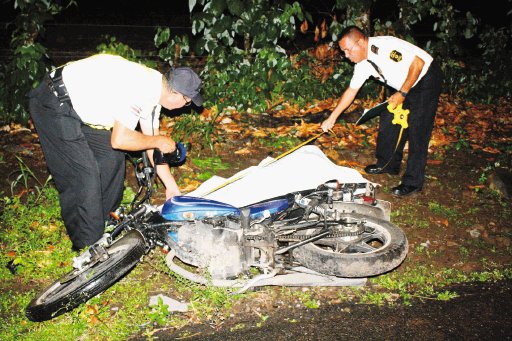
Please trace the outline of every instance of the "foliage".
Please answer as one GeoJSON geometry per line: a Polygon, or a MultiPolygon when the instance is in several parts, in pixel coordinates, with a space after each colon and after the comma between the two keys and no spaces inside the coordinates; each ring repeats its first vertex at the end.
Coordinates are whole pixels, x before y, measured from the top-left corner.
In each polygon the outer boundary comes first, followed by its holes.
{"type": "Polygon", "coordinates": [[[106,34],[104,37],[105,42],[102,43],[97,46],[96,49],[99,53],[104,53],[117,55],[125,58],[128,60],[146,65],[148,67],[152,68],[156,68],[157,64],[156,62],[152,60],[147,58],[142,51],[136,50],[125,44],[117,41],[116,37],[112,37],[106,34]]]}
{"type": "Polygon", "coordinates": [[[425,1],[411,0],[401,0],[399,4],[400,14],[401,20],[396,23],[399,30],[409,33],[413,30],[414,26],[419,24],[428,19],[433,21],[432,31],[438,40],[427,40],[426,48],[436,52],[443,58],[460,53],[460,45],[457,40],[460,38],[460,32],[463,32],[463,36],[466,40],[472,38],[476,32],[477,21],[470,12],[466,12],[462,17],[459,13],[449,1],[445,0],[429,0],[425,1]]]}
{"type": "MultiPolygon", "coordinates": [[[[445,90],[451,94],[489,102],[498,96],[510,97],[511,81],[508,76],[512,67],[503,56],[510,51],[510,27],[481,29],[479,20],[470,12],[461,13],[447,0],[399,0],[395,6],[396,17],[383,22],[371,12],[379,0],[336,0],[330,13],[322,13],[322,22],[314,27],[315,45],[308,51],[303,50],[294,55],[293,49],[297,41],[299,28],[306,38],[311,31],[307,27],[315,21],[300,3],[310,5],[308,1],[287,1],[271,2],[260,0],[189,0],[194,41],[186,35],[174,36],[169,28],[159,28],[155,37],[159,58],[171,65],[177,65],[188,54],[206,55],[206,64],[202,72],[207,105],[216,105],[220,113],[230,105],[239,110],[259,112],[273,111],[285,101],[303,106],[315,100],[339,96],[350,78],[352,69],[348,63],[341,63],[336,55],[321,58],[315,53],[324,45],[334,52],[341,30],[348,25],[359,25],[373,34],[394,34],[414,42],[413,33],[420,30],[429,37],[419,44],[440,60],[445,76],[445,90]],[[483,62],[473,61],[466,56],[475,54],[475,46],[483,62]]],[[[38,84],[41,78],[50,68],[46,49],[40,42],[45,23],[76,1],[17,0],[12,2],[19,13],[13,24],[10,56],[7,63],[0,67],[0,80],[5,86],[0,89],[0,124],[17,121],[27,123],[28,116],[25,94],[38,84]]],[[[99,51],[118,54],[153,67],[157,64],[145,57],[141,51],[137,51],[111,37],[106,37],[107,42],[100,45],[99,51]]]]}
{"type": "Polygon", "coordinates": [[[43,189],[47,186],[51,179],[50,175],[44,183],[43,183],[37,178],[33,172],[25,163],[19,156],[16,156],[19,164],[19,170],[12,173],[19,173],[17,177],[11,182],[11,195],[15,196],[15,189],[18,185],[22,185],[24,190],[30,191],[32,190],[29,184],[31,179],[38,183],[34,187],[34,191],[38,194],[35,200],[37,202],[43,193],[43,189]]]}
{"type": "Polygon", "coordinates": [[[184,113],[186,114],[181,114],[179,118],[176,118],[172,131],[173,138],[177,141],[185,142],[192,141],[202,144],[209,144],[212,148],[212,138],[215,133],[215,129],[214,125],[215,119],[208,121],[203,121],[196,115],[192,113],[184,113]]]}
{"type": "Polygon", "coordinates": [[[294,40],[299,22],[311,21],[310,15],[306,13],[298,2],[289,3],[283,2],[270,2],[259,0],[244,1],[240,0],[229,1],[202,0],[188,2],[192,13],[192,33],[199,36],[194,49],[199,53],[208,53],[206,64],[202,74],[205,81],[206,97],[214,101],[220,113],[226,106],[234,106],[238,109],[261,112],[270,110],[285,100],[303,102],[305,96],[310,102],[315,94],[310,94],[315,82],[303,82],[307,77],[307,81],[314,80],[307,69],[295,68],[285,49],[285,44],[294,40]],[[192,12],[202,5],[201,12],[192,12]],[[302,85],[303,89],[298,89],[297,85],[302,85]],[[306,86],[310,91],[305,91],[306,86]]]}
{"type": "MultiPolygon", "coordinates": [[[[463,94],[486,100],[492,95],[509,96],[510,80],[505,77],[511,66],[500,59],[497,52],[501,46],[507,46],[507,30],[503,29],[496,33],[482,33],[480,39],[492,46],[484,49],[486,79],[496,86],[486,87],[486,82],[478,82],[482,68],[468,69],[463,66],[468,62],[463,59],[468,53],[463,44],[476,36],[479,21],[470,12],[460,13],[448,0],[401,0],[397,4],[398,19],[383,23],[370,12],[378,0],[338,0],[334,3],[330,19],[325,18],[315,29],[315,46],[309,51],[303,51],[293,56],[289,47],[295,42],[299,21],[301,32],[308,34],[308,24],[314,21],[298,2],[284,2],[272,3],[256,0],[251,1],[189,0],[189,7],[192,14],[192,33],[197,36],[194,46],[197,53],[208,55],[202,75],[205,81],[204,91],[210,105],[216,104],[220,113],[228,106],[233,106],[238,110],[252,112],[265,112],[272,111],[285,101],[302,106],[314,100],[340,95],[340,91],[351,77],[351,67],[346,63],[329,60],[330,66],[318,72],[325,60],[315,54],[324,43],[334,52],[342,28],[351,25],[357,25],[374,34],[388,34],[397,35],[415,43],[412,32],[431,24],[430,37],[421,45],[438,59],[445,74],[445,89],[452,94],[463,94]],[[489,65],[500,65],[496,70],[491,70],[489,65]],[[261,27],[269,28],[261,31],[261,27]]],[[[190,43],[186,36],[171,38],[170,29],[160,29],[154,41],[160,49],[160,57],[172,64],[176,64],[190,48],[190,43]]],[[[483,49],[483,43],[478,46],[483,49]]]]}
{"type": "Polygon", "coordinates": [[[485,28],[478,37],[480,41],[477,46],[480,58],[474,63],[477,65],[470,64],[468,68],[458,67],[456,71],[458,83],[454,84],[450,88],[458,88],[461,96],[471,99],[483,100],[488,103],[492,103],[499,97],[512,98],[512,80],[510,76],[512,73],[512,64],[504,56],[509,54],[512,49],[512,26],[497,29],[491,27],[485,28]]]}
{"type": "MultiPolygon", "coordinates": [[[[11,198],[4,197],[1,201],[4,208],[0,222],[1,227],[0,236],[2,243],[2,249],[0,260],[2,264],[12,263],[17,272],[24,275],[29,274],[35,278],[46,278],[50,275],[54,276],[58,273],[62,273],[69,264],[63,263],[62,259],[70,256],[71,245],[69,239],[65,238],[60,217],[60,210],[57,204],[57,191],[52,187],[45,187],[39,195],[30,195],[24,204],[18,195],[11,198]],[[54,248],[61,243],[67,244],[69,250],[54,248]],[[45,200],[38,200],[41,195],[45,200]]],[[[12,277],[5,267],[1,267],[0,277],[7,279],[12,277]]]]}
{"type": "Polygon", "coordinates": [[[76,4],[75,0],[56,1],[46,0],[14,0],[14,8],[19,12],[13,23],[14,27],[12,31],[10,45],[11,53],[6,64],[0,66],[0,81],[3,85],[0,89],[0,123],[18,122],[25,123],[29,120],[26,97],[27,92],[38,85],[43,76],[49,71],[49,59],[46,48],[39,42],[45,31],[44,24],[67,7],[76,4]]]}
{"type": "Polygon", "coordinates": [[[158,54],[160,58],[172,66],[176,66],[179,64],[179,60],[184,56],[184,54],[190,52],[189,38],[186,34],[180,37],[176,36],[171,36],[170,28],[161,28],[159,27],[156,34],[154,39],[155,45],[159,50],[158,54]]]}

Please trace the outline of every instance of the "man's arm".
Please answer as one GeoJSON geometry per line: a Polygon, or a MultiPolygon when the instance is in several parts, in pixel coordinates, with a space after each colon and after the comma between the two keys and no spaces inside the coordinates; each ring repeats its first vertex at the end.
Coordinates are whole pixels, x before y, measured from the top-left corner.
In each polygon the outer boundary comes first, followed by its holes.
{"type": "MultiPolygon", "coordinates": [[[[171,174],[169,165],[164,164],[162,165],[156,165],[155,169],[158,176],[164,185],[166,189],[166,200],[176,195],[180,195],[181,193],[173,175],[171,174]]],[[[156,137],[160,136],[158,127],[155,129],[141,125],[142,135],[150,137],[156,137]]],[[[154,149],[147,149],[148,157],[151,163],[155,166],[153,159],[154,149]]],[[[173,152],[176,149],[175,142],[170,138],[165,137],[166,140],[170,140],[174,146],[173,152]]],[[[160,149],[159,147],[155,147],[160,149]]]]}
{"type": "MultiPolygon", "coordinates": [[[[158,176],[164,185],[166,189],[166,200],[174,196],[182,194],[181,193],[173,175],[171,174],[169,165],[163,164],[165,165],[156,165],[156,172],[158,176]]],[[[153,164],[153,150],[147,150],[151,163],[153,164]]]]}
{"type": "MultiPolygon", "coordinates": [[[[116,120],[112,132],[111,143],[113,148],[128,151],[132,151],[147,150],[150,161],[153,165],[153,149],[156,148],[160,149],[164,153],[173,152],[176,148],[175,141],[168,137],[159,135],[159,129],[146,128],[141,126],[142,133],[127,128],[116,120]]],[[[157,174],[166,188],[166,199],[181,193],[168,165],[157,165],[156,170],[157,174]]]]}
{"type": "Polygon", "coordinates": [[[336,122],[337,118],[341,115],[342,112],[348,108],[355,98],[359,90],[360,89],[355,89],[348,87],[344,92],[338,103],[336,107],[332,112],[330,116],[321,124],[322,131],[327,131],[333,127],[336,122]]]}
{"type": "Polygon", "coordinates": [[[419,56],[415,56],[409,68],[407,76],[400,90],[388,98],[388,102],[392,107],[393,109],[404,101],[406,97],[401,93],[407,94],[416,82],[422,70],[425,63],[419,56]]]}
{"type": "MultiPolygon", "coordinates": [[[[127,128],[121,123],[115,120],[112,132],[111,141],[112,148],[128,151],[136,151],[156,148],[160,149],[163,153],[168,153],[174,151],[176,148],[175,142],[170,138],[156,134],[154,136],[151,131],[144,131],[142,133],[127,128]]],[[[155,132],[159,130],[156,128],[155,132]]]]}

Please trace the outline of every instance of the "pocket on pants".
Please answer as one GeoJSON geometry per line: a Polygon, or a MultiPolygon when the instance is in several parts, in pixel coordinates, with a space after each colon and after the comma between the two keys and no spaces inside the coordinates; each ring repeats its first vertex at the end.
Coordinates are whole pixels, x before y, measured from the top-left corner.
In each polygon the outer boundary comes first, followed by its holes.
{"type": "Polygon", "coordinates": [[[67,114],[57,115],[56,119],[56,123],[61,132],[61,138],[65,141],[74,141],[85,138],[81,128],[81,121],[78,119],[67,114]]]}

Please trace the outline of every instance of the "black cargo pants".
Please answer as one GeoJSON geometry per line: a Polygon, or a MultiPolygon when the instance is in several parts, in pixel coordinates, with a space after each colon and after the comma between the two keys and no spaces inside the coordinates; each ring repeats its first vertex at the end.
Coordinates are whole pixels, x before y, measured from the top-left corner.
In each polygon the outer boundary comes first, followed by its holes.
{"type": "Polygon", "coordinates": [[[401,126],[392,124],[394,116],[385,109],[381,115],[376,148],[377,165],[389,169],[399,169],[403,156],[403,150],[406,142],[409,141],[407,164],[406,170],[402,178],[402,184],[418,187],[422,187],[424,182],[429,142],[431,137],[441,88],[442,74],[438,64],[433,61],[424,77],[410,90],[403,104],[403,108],[411,110],[408,117],[408,128],[404,130],[399,144],[395,152],[401,126]]]}
{"type": "Polygon", "coordinates": [[[111,131],[91,128],[83,123],[71,105],[67,103],[61,103],[44,81],[29,93],[29,105],[31,116],[38,134],[47,165],[56,185],[60,199],[61,215],[67,231],[75,249],[79,249],[92,244],[100,238],[104,232],[105,222],[110,212],[119,206],[123,194],[125,171],[125,158],[123,152],[111,148],[111,131]]]}

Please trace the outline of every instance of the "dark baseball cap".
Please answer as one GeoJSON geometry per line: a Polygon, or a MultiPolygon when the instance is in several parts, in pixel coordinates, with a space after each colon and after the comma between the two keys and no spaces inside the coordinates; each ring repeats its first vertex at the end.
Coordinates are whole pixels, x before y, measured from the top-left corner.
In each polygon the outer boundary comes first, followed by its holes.
{"type": "Polygon", "coordinates": [[[201,84],[201,80],[197,74],[189,67],[178,67],[170,70],[167,78],[169,84],[172,89],[190,98],[195,105],[200,106],[203,104],[203,98],[200,92],[201,84]]]}

